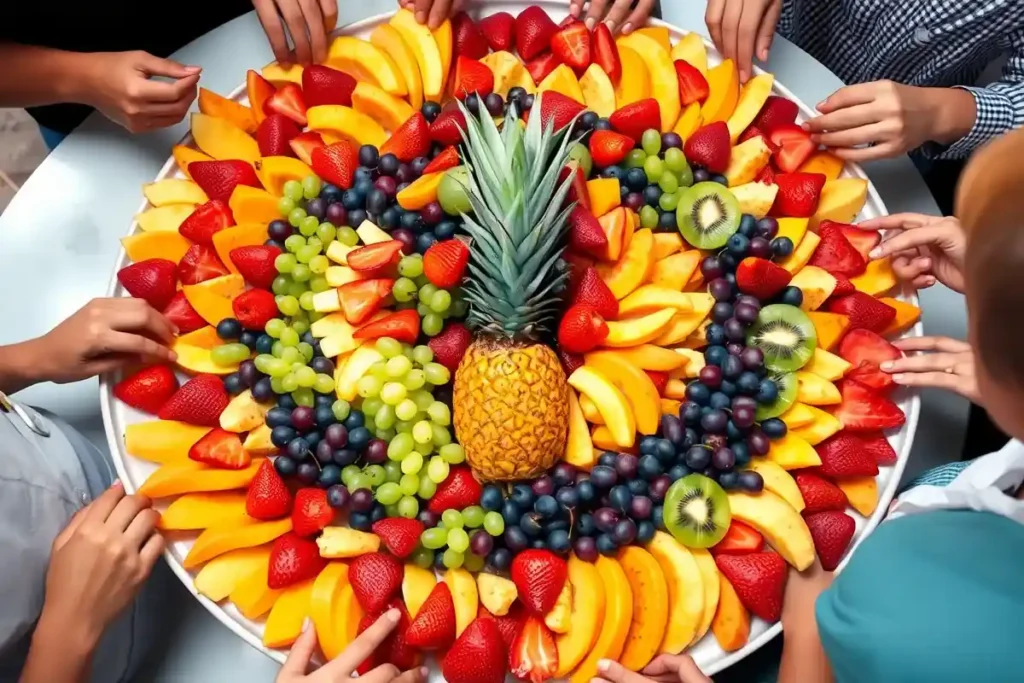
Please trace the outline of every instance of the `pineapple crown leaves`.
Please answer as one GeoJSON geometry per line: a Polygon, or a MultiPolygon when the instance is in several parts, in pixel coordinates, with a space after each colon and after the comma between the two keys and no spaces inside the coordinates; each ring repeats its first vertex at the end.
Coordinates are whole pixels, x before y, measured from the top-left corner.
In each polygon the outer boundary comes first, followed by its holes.
{"type": "Polygon", "coordinates": [[[549,330],[561,304],[560,296],[568,274],[561,259],[570,207],[562,208],[572,181],[558,182],[559,173],[568,161],[569,127],[556,133],[550,120],[545,124],[540,116],[531,116],[524,132],[512,111],[500,131],[487,114],[478,119],[463,108],[467,124],[464,133],[468,179],[468,194],[474,213],[464,217],[464,227],[473,242],[468,269],[471,277],[464,289],[465,298],[470,304],[468,322],[474,328],[501,336],[534,339],[549,330]]]}

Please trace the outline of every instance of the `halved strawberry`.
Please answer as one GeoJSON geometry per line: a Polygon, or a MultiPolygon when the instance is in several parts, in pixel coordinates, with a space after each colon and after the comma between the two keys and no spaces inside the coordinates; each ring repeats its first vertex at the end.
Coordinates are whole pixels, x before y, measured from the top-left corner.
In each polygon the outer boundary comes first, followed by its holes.
{"type": "Polygon", "coordinates": [[[117,273],[117,279],[127,292],[134,297],[145,300],[148,304],[157,310],[161,310],[168,305],[176,293],[177,267],[174,262],[166,259],[153,258],[131,264],[120,269],[117,273]]]}
{"type": "Polygon", "coordinates": [[[622,70],[621,61],[618,50],[610,29],[605,23],[601,22],[595,27],[593,35],[593,62],[599,65],[605,72],[613,84],[617,84],[622,76],[622,70]]]}
{"type": "Polygon", "coordinates": [[[308,165],[312,165],[312,155],[315,150],[327,146],[320,135],[314,131],[307,131],[290,140],[289,144],[296,157],[308,165]]]}
{"type": "Polygon", "coordinates": [[[871,454],[875,461],[880,466],[890,466],[895,464],[898,460],[898,456],[886,437],[880,430],[876,432],[865,432],[858,435],[861,439],[864,445],[864,449],[871,454]]]}
{"type": "Polygon", "coordinates": [[[509,652],[509,667],[515,678],[533,683],[542,683],[555,677],[559,665],[557,649],[554,636],[541,617],[531,615],[526,618],[509,652]]]}
{"type": "Polygon", "coordinates": [[[829,300],[826,304],[828,312],[844,314],[848,316],[850,320],[848,329],[867,329],[877,333],[882,333],[895,318],[896,312],[894,308],[883,302],[862,292],[857,291],[849,295],[838,299],[829,300]]]}
{"type": "Polygon", "coordinates": [[[263,110],[268,116],[273,113],[281,114],[303,127],[307,124],[307,106],[304,100],[301,88],[296,83],[287,83],[279,88],[263,105],[263,110]]]}
{"type": "Polygon", "coordinates": [[[161,408],[158,414],[159,419],[178,421],[197,426],[215,427],[219,426],[219,417],[230,401],[221,379],[215,375],[199,374],[183,384],[161,408]]]}
{"type": "Polygon", "coordinates": [[[489,52],[488,43],[478,26],[467,13],[461,11],[451,16],[451,21],[454,51],[455,55],[477,60],[486,56],[489,52]]]}
{"type": "Polygon", "coordinates": [[[447,289],[458,285],[462,280],[469,258],[469,247],[459,239],[450,239],[433,245],[424,253],[423,264],[424,274],[429,281],[437,287],[447,289]]]}
{"type": "Polygon", "coordinates": [[[736,284],[741,292],[754,296],[763,302],[772,298],[788,285],[793,276],[780,266],[768,260],[754,257],[745,257],[736,269],[736,284]]]}
{"type": "Polygon", "coordinates": [[[389,337],[405,343],[414,344],[418,338],[420,330],[420,318],[416,309],[406,309],[386,315],[382,318],[369,322],[358,328],[352,335],[354,339],[374,339],[384,337],[389,337]]]}
{"type": "Polygon", "coordinates": [[[177,266],[178,280],[184,285],[191,285],[228,274],[228,270],[221,262],[214,248],[205,244],[195,244],[188,249],[177,266]]]}
{"type": "Polygon", "coordinates": [[[776,125],[768,135],[773,143],[779,148],[773,154],[773,158],[781,171],[789,173],[797,171],[817,148],[816,144],[811,140],[810,135],[799,126],[793,123],[776,125]]]}
{"type": "Polygon", "coordinates": [[[494,74],[488,66],[479,61],[460,56],[456,60],[452,90],[455,97],[464,98],[470,94],[475,93],[482,98],[494,91],[494,74]]]}
{"type": "Polygon", "coordinates": [[[608,247],[608,239],[597,220],[589,210],[578,205],[570,213],[568,218],[569,232],[569,249],[577,252],[590,254],[598,258],[608,247]]]}
{"type": "Polygon", "coordinates": [[[251,463],[251,457],[243,448],[241,439],[238,434],[218,428],[214,428],[190,447],[188,454],[189,459],[198,462],[214,467],[224,469],[244,469],[251,463]]]}
{"type": "Polygon", "coordinates": [[[821,239],[810,259],[809,264],[822,268],[830,273],[848,278],[862,274],[866,268],[866,260],[853,246],[846,238],[839,225],[835,223],[824,222],[819,227],[818,233],[821,239]]]}
{"type": "Polygon", "coordinates": [[[557,26],[543,8],[535,5],[526,8],[515,18],[515,37],[517,49],[523,60],[530,60],[549,48],[552,38],[558,30],[557,26]]]}
{"type": "Polygon", "coordinates": [[[869,260],[869,253],[881,242],[881,233],[875,230],[865,230],[852,225],[826,220],[822,220],[819,225],[819,232],[822,228],[834,226],[838,228],[842,234],[853,247],[863,256],[865,260],[869,260]]]}
{"type": "Polygon", "coordinates": [[[835,484],[813,472],[805,470],[794,473],[794,479],[804,501],[803,514],[810,514],[826,510],[844,510],[849,504],[846,494],[835,484]]]}
{"type": "Polygon", "coordinates": [[[741,143],[755,137],[760,137],[768,148],[774,152],[777,148],[768,135],[755,126],[751,125],[746,128],[740,135],[736,143],[741,143]]]}
{"type": "Polygon", "coordinates": [[[156,365],[146,367],[126,377],[114,385],[112,392],[114,396],[127,405],[147,413],[156,415],[178,388],[178,381],[172,369],[164,365],[156,365]]]}
{"type": "Polygon", "coordinates": [[[455,146],[451,145],[442,150],[424,169],[422,175],[427,175],[431,173],[447,171],[461,164],[458,152],[455,146]]]}
{"type": "Polygon", "coordinates": [[[841,274],[832,273],[833,277],[835,277],[837,285],[830,296],[831,299],[837,299],[857,291],[852,282],[845,276],[841,274]]]}
{"type": "Polygon", "coordinates": [[[398,240],[389,240],[359,247],[348,253],[346,260],[348,267],[368,278],[381,277],[390,277],[394,275],[394,270],[400,260],[403,243],[398,240]]]}
{"type": "Polygon", "coordinates": [[[276,113],[268,116],[259,124],[255,136],[262,156],[294,156],[290,141],[301,134],[301,130],[296,123],[284,116],[276,113]]]}
{"type": "Polygon", "coordinates": [[[570,305],[582,304],[591,307],[603,318],[613,320],[617,318],[619,309],[619,304],[608,285],[601,279],[596,269],[592,266],[588,266],[583,271],[578,283],[573,291],[570,301],[570,305]]]}
{"type": "Polygon", "coordinates": [[[249,69],[246,76],[247,94],[250,107],[257,123],[262,122],[266,115],[264,111],[264,105],[267,100],[275,94],[276,88],[257,71],[249,69]]]}
{"type": "Polygon", "coordinates": [[[764,543],[763,537],[757,530],[733,518],[726,534],[720,542],[710,548],[712,553],[743,554],[761,551],[764,543]]]}
{"type": "Polygon", "coordinates": [[[797,172],[799,173],[780,173],[774,174],[774,180],[778,187],[775,201],[770,212],[772,216],[789,217],[811,217],[817,209],[821,192],[826,180],[825,174],[797,172]]]}
{"type": "Polygon", "coordinates": [[[466,119],[462,111],[456,105],[446,106],[430,126],[429,133],[431,141],[448,146],[459,145],[462,141],[462,135],[466,128],[466,119]]]}
{"type": "Polygon", "coordinates": [[[380,155],[392,153],[402,162],[409,162],[418,157],[427,155],[430,149],[429,125],[422,113],[417,111],[398,128],[380,148],[380,155]]]}
{"type": "Polygon", "coordinates": [[[246,330],[263,330],[267,322],[278,316],[277,306],[274,295],[269,291],[261,289],[249,289],[234,298],[232,302],[232,309],[234,316],[246,330]]]}
{"type": "Polygon", "coordinates": [[[161,312],[178,330],[179,334],[186,334],[205,327],[207,323],[195,310],[190,304],[182,291],[178,290],[161,312]]]}
{"type": "Polygon", "coordinates": [[[352,102],[351,95],[356,86],[356,80],[349,74],[323,65],[313,64],[304,68],[302,74],[302,93],[306,106],[336,105],[351,106],[352,102]]]}
{"type": "Polygon", "coordinates": [[[871,388],[882,391],[892,388],[894,384],[891,374],[881,371],[880,363],[897,360],[903,356],[902,352],[878,334],[866,329],[851,329],[843,337],[839,346],[838,355],[852,364],[852,368],[846,373],[845,378],[853,379],[871,388]]]}
{"type": "Polygon", "coordinates": [[[593,162],[600,167],[605,167],[620,164],[635,145],[633,138],[610,130],[595,130],[591,135],[588,146],[593,162]]]}
{"type": "Polygon", "coordinates": [[[768,185],[776,184],[775,181],[775,172],[770,163],[760,170],[755,178],[755,182],[757,182],[768,185]]]}
{"type": "Polygon", "coordinates": [[[189,164],[188,168],[190,176],[203,190],[211,200],[220,200],[226,203],[237,185],[246,185],[257,188],[263,187],[251,164],[247,162],[238,160],[214,160],[212,161],[195,161],[189,164]]]}
{"type": "Polygon", "coordinates": [[[874,476],[878,474],[878,468],[872,456],[864,450],[862,441],[851,431],[844,430],[834,435],[814,446],[822,464],[814,469],[816,474],[832,479],[866,476],[874,476]]]}
{"type": "Polygon", "coordinates": [[[842,511],[825,511],[805,516],[805,521],[810,532],[823,569],[830,572],[836,569],[852,540],[856,527],[854,519],[842,511]]]}
{"type": "Polygon", "coordinates": [[[366,321],[378,310],[383,306],[385,300],[390,296],[393,280],[386,278],[379,278],[350,282],[338,288],[338,293],[343,312],[347,321],[352,324],[360,324],[366,321]]]}
{"type": "Polygon", "coordinates": [[[704,75],[695,67],[684,60],[675,60],[674,65],[679,86],[681,106],[685,107],[694,102],[702,102],[710,95],[710,87],[704,75]]]}
{"type": "Polygon", "coordinates": [[[604,318],[591,306],[579,304],[570,307],[563,316],[558,327],[558,345],[569,352],[578,353],[585,353],[592,350],[598,346],[607,338],[609,330],[604,318]]]}
{"type": "Polygon", "coordinates": [[[642,135],[647,130],[651,129],[660,131],[661,121],[660,107],[657,100],[653,98],[647,98],[621,107],[609,116],[609,122],[613,129],[632,138],[638,145],[641,141],[642,135]]]}
{"type": "Polygon", "coordinates": [[[906,422],[906,417],[896,404],[857,381],[845,379],[838,383],[843,401],[833,412],[845,429],[851,432],[886,430],[900,427],[906,422]]]}
{"type": "Polygon", "coordinates": [[[255,245],[235,248],[229,252],[229,258],[246,281],[253,287],[270,290],[273,281],[278,275],[275,264],[276,257],[282,253],[278,247],[271,245],[255,245]]]}
{"type": "Polygon", "coordinates": [[[563,63],[571,67],[579,77],[592,62],[591,34],[584,23],[575,23],[558,31],[552,36],[550,46],[553,54],[563,63]]]}
{"type": "Polygon", "coordinates": [[[325,147],[314,149],[311,156],[311,168],[322,179],[344,189],[352,188],[355,170],[358,166],[358,151],[354,145],[347,140],[340,140],[325,147]]]}
{"type": "Polygon", "coordinates": [[[306,487],[298,490],[295,495],[294,506],[291,512],[294,533],[303,537],[309,537],[319,533],[333,521],[335,514],[328,502],[326,492],[319,488],[306,487]]]}
{"type": "Polygon", "coordinates": [[[584,106],[575,100],[555,91],[547,91],[538,95],[533,108],[529,111],[524,113],[524,120],[538,113],[542,118],[542,122],[545,126],[550,121],[555,131],[561,130],[571,123],[585,110],[584,106]]]}
{"type": "Polygon", "coordinates": [[[718,121],[703,126],[696,131],[685,141],[684,150],[686,158],[692,163],[703,167],[711,173],[723,173],[728,167],[731,154],[731,140],[727,124],[723,121],[718,121]]]}
{"type": "Polygon", "coordinates": [[[535,83],[541,83],[560,63],[559,59],[552,52],[547,51],[530,60],[525,62],[525,68],[535,83]]]}
{"type": "Polygon", "coordinates": [[[589,211],[591,207],[589,195],[587,188],[587,180],[582,168],[579,164],[571,163],[561,169],[559,176],[559,183],[563,183],[572,174],[572,180],[565,201],[566,205],[573,203],[589,211]]]}
{"type": "Polygon", "coordinates": [[[767,98],[759,113],[755,117],[752,125],[770,135],[778,126],[794,123],[799,111],[798,106],[793,102],[784,97],[772,95],[767,98]]]}
{"type": "Polygon", "coordinates": [[[511,51],[514,47],[514,39],[515,19],[508,12],[498,12],[482,18],[479,22],[479,28],[492,51],[511,51]]]}

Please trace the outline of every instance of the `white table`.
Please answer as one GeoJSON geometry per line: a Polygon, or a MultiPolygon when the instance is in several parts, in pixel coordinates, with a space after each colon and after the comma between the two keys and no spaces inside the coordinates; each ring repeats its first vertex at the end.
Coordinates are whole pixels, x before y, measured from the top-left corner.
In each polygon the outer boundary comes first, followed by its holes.
{"type": "MultiPolygon", "coordinates": [[[[92,298],[105,294],[120,242],[141,199],[140,185],[154,177],[168,158],[171,146],[186,132],[187,122],[157,133],[134,137],[96,115],[66,139],[31,176],[0,219],[0,345],[43,334],[92,298]]],[[[218,624],[182,587],[179,613],[168,615],[168,633],[151,669],[138,678],[147,683],[219,683],[272,681],[278,667],[218,624]]],[[[252,12],[213,31],[176,53],[176,60],[203,67],[202,85],[220,93],[230,92],[244,80],[245,70],[269,63],[274,57],[252,12]]],[[[956,457],[966,428],[968,404],[961,399],[936,392],[925,392],[917,437],[907,475],[956,457]]],[[[64,416],[98,446],[105,449],[96,379],[66,386],[41,385],[24,392],[21,398],[64,416]]],[[[802,51],[780,38],[775,41],[767,69],[806,103],[814,105],[842,85],[834,75],[802,51]]],[[[890,211],[937,213],[937,207],[911,161],[905,158],[868,165],[867,170],[890,211]]],[[[962,296],[937,286],[922,294],[925,333],[965,338],[966,316],[962,296]]],[[[703,20],[704,2],[680,0],[664,4],[666,22],[707,35],[703,20]]],[[[340,2],[339,23],[348,23],[395,8],[395,0],[363,0],[357,3],[340,2]]]]}

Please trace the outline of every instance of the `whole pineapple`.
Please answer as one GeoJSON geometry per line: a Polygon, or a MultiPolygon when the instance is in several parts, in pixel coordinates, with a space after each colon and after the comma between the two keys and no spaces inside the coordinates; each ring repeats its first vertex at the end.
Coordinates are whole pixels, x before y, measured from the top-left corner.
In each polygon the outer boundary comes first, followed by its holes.
{"type": "MultiPolygon", "coordinates": [[[[569,387],[558,357],[541,339],[553,331],[561,304],[561,293],[567,277],[561,259],[569,211],[561,209],[571,181],[558,182],[560,171],[567,162],[568,135],[543,124],[541,115],[531,116],[525,132],[511,113],[500,132],[487,114],[479,121],[466,111],[470,200],[475,214],[465,217],[465,229],[473,241],[464,293],[470,305],[467,323],[476,336],[456,371],[454,387],[454,427],[472,468],[485,480],[514,480],[538,475],[563,456],[567,438],[569,387]]],[[[539,97],[533,112],[540,112],[539,97]]]]}

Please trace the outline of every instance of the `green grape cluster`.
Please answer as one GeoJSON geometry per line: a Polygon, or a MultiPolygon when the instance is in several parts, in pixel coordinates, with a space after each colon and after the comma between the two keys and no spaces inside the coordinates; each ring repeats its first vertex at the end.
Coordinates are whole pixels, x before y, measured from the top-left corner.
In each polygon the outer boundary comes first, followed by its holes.
{"type": "Polygon", "coordinates": [[[387,517],[401,517],[412,519],[416,517],[420,510],[420,476],[403,473],[400,463],[389,460],[382,464],[373,464],[364,466],[350,465],[342,469],[341,480],[351,493],[362,488],[372,491],[376,500],[385,506],[387,517]]]}
{"type": "Polygon", "coordinates": [[[397,303],[396,308],[400,310],[415,307],[421,318],[421,328],[424,334],[431,337],[435,336],[442,331],[445,320],[451,317],[464,318],[468,309],[468,302],[462,299],[460,289],[448,290],[436,287],[424,276],[423,257],[419,253],[401,257],[398,267],[399,277],[392,286],[392,294],[397,303]]]}
{"type": "MultiPolygon", "coordinates": [[[[681,191],[693,184],[693,173],[682,150],[676,148],[662,149],[660,133],[652,129],[644,132],[641,141],[641,148],[630,151],[623,162],[626,169],[643,168],[649,183],[657,183],[662,191],[658,204],[661,210],[667,212],[675,211],[680,199],[681,191]]],[[[640,211],[640,219],[642,227],[650,229],[657,227],[659,219],[659,211],[651,206],[644,206],[640,211]]]]}
{"type": "Polygon", "coordinates": [[[505,528],[505,521],[499,512],[486,512],[482,507],[474,505],[460,511],[451,509],[444,512],[437,526],[423,531],[420,540],[423,552],[421,558],[415,555],[411,558],[413,562],[426,567],[433,559],[433,553],[438,550],[445,549],[442,560],[445,567],[450,569],[464,567],[471,571],[479,571],[483,566],[486,558],[470,551],[470,533],[481,528],[491,537],[501,537],[505,528]]]}
{"type": "Polygon", "coordinates": [[[264,331],[275,340],[270,354],[258,354],[254,361],[257,369],[270,377],[272,389],[279,394],[290,394],[298,405],[313,406],[315,401],[314,391],[319,393],[326,394],[334,392],[335,382],[331,375],[317,372],[309,365],[314,355],[313,345],[300,340],[301,336],[294,322],[290,326],[283,320],[278,318],[268,321],[264,331]]]}
{"type": "Polygon", "coordinates": [[[211,359],[214,364],[224,367],[233,366],[246,360],[250,357],[251,351],[245,344],[237,343],[228,343],[216,346],[211,351],[211,359]]]}

